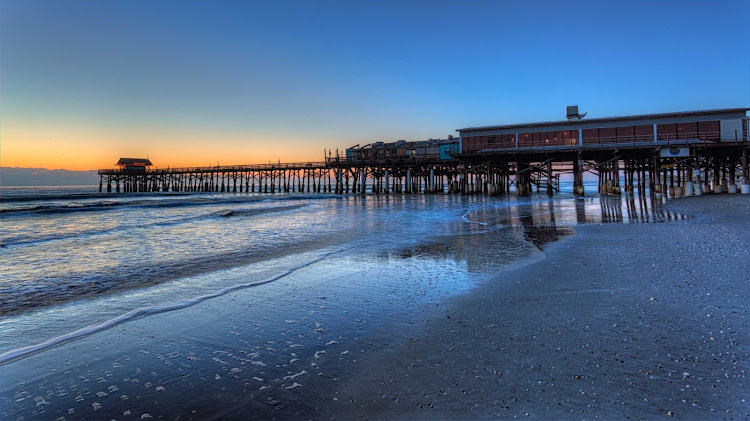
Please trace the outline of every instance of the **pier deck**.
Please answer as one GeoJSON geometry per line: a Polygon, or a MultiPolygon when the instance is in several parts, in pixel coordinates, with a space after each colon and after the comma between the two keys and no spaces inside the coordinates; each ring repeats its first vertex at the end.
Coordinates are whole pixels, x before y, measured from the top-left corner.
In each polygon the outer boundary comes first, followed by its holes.
{"type": "Polygon", "coordinates": [[[599,176],[599,193],[620,194],[634,191],[678,195],[708,191],[721,192],[750,191],[748,168],[748,152],[750,145],[747,141],[710,141],[694,139],[664,141],[591,144],[485,149],[472,153],[456,154],[444,160],[437,157],[421,158],[413,156],[387,158],[355,159],[343,157],[327,157],[325,161],[158,169],[100,169],[100,191],[133,192],[254,192],[265,193],[288,192],[321,193],[426,193],[501,194],[513,191],[519,195],[528,195],[534,187],[551,195],[558,190],[561,175],[572,173],[575,193],[583,194],[583,173],[588,172],[599,176]]]}

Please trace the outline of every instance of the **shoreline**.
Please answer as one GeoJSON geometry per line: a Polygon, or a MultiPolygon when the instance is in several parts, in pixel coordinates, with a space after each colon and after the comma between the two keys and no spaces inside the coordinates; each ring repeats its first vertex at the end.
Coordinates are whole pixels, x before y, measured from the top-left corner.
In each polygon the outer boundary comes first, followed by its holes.
{"type": "MultiPolygon", "coordinates": [[[[190,419],[243,419],[249,416],[280,419],[445,419],[534,417],[543,419],[643,417],[666,418],[748,417],[748,388],[742,375],[748,368],[748,347],[738,338],[748,331],[747,311],[737,304],[748,300],[748,240],[732,230],[749,228],[750,198],[724,195],[670,202],[666,209],[691,215],[688,220],[643,224],[593,224],[572,227],[576,233],[544,246],[540,255],[529,255],[526,262],[491,268],[495,275],[464,288],[423,301],[411,296],[414,288],[401,290],[369,278],[360,291],[341,290],[341,282],[361,272],[347,266],[341,274],[326,273],[327,262],[313,273],[326,277],[312,284],[289,282],[259,293],[258,302],[244,303],[254,295],[241,291],[201,303],[192,308],[135,320],[73,342],[0,366],[3,378],[24,379],[18,392],[7,383],[2,389],[3,407],[10,410],[14,389],[23,399],[41,396],[33,419],[45,419],[67,414],[67,419],[98,418],[137,419],[143,416],[190,419]],[[720,254],[705,264],[683,264],[701,250],[697,245],[716,246],[711,236],[729,240],[737,254],[720,254]],[[75,402],[65,403],[65,391],[45,393],[46,384],[74,379],[75,402]],[[412,310],[391,312],[387,305],[390,300],[415,301],[412,310]],[[734,362],[716,361],[706,355],[726,353],[730,348],[734,362]],[[282,298],[283,310],[262,300],[263,294],[282,298]],[[715,287],[731,294],[731,300],[716,302],[715,287]],[[667,238],[680,239],[674,250],[664,248],[667,238]],[[734,267],[716,270],[725,261],[735,262],[734,267]],[[746,273],[743,283],[729,281],[746,273]]],[[[416,265],[395,253],[384,258],[389,264],[416,265]]],[[[428,258],[447,259],[445,249],[428,258]]],[[[303,270],[295,280],[311,276],[303,270]]]]}
{"type": "Polygon", "coordinates": [[[655,224],[601,224],[574,227],[577,233],[544,249],[547,258],[536,264],[505,271],[465,295],[448,300],[444,316],[419,335],[408,349],[398,349],[370,363],[376,368],[367,382],[357,382],[360,373],[349,373],[349,380],[339,386],[339,400],[327,404],[311,419],[455,419],[532,417],[544,419],[619,418],[673,419],[744,418],[750,416],[750,386],[743,375],[750,369],[750,347],[743,339],[750,331],[746,302],[750,302],[750,238],[745,235],[750,227],[750,197],[713,195],[668,202],[667,209],[691,215],[688,220],[655,224]],[[734,245],[735,256],[724,253],[700,264],[701,244],[716,246],[723,251],[734,245]],[[585,260],[569,260],[590,249],[592,244],[616,249],[587,255],[585,260]],[[628,252],[630,246],[639,246],[645,255],[628,252]]]}

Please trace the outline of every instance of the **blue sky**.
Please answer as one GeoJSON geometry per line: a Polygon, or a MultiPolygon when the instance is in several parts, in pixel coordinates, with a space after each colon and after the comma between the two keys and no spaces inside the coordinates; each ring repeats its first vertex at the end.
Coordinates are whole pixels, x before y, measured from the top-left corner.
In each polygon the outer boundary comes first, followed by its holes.
{"type": "Polygon", "coordinates": [[[374,140],[419,139],[448,136],[458,127],[564,119],[565,105],[576,104],[591,117],[749,105],[750,101],[749,1],[517,2],[400,1],[354,2],[308,1],[304,2],[66,1],[2,0],[0,12],[0,69],[2,73],[0,144],[2,164],[51,167],[42,158],[61,161],[61,168],[109,166],[118,155],[150,155],[160,162],[175,165],[205,165],[207,160],[240,163],[321,158],[322,148],[341,148],[374,140]]]}

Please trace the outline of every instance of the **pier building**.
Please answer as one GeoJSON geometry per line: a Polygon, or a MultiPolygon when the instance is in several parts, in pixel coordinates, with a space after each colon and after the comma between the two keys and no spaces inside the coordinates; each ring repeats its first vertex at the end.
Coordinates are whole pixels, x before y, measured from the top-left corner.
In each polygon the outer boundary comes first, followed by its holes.
{"type": "Polygon", "coordinates": [[[240,192],[369,193],[377,194],[450,193],[495,195],[513,192],[518,195],[528,195],[535,189],[551,195],[558,191],[561,177],[571,177],[575,194],[584,195],[584,172],[598,176],[598,193],[615,195],[637,193],[667,196],[698,195],[706,193],[750,193],[750,173],[748,169],[750,126],[747,115],[750,108],[732,108],[585,119],[586,114],[580,114],[576,105],[567,108],[565,120],[533,123],[493,125],[458,129],[459,137],[410,142],[404,140],[356,145],[341,152],[326,151],[323,160],[315,162],[183,168],[150,169],[150,160],[122,158],[118,163],[119,169],[100,169],[100,190],[129,192],[180,191],[240,192]]]}
{"type": "MultiPolygon", "coordinates": [[[[552,180],[554,173],[573,172],[575,193],[583,194],[583,171],[599,174],[599,193],[620,194],[622,181],[626,191],[631,192],[638,187],[660,194],[701,194],[707,190],[715,192],[741,190],[736,183],[737,179],[748,180],[747,168],[748,126],[747,108],[733,108],[584,119],[575,105],[567,108],[566,120],[544,122],[473,127],[458,129],[461,139],[460,158],[461,162],[497,166],[501,168],[500,190],[507,191],[512,184],[518,194],[528,194],[532,186],[532,175],[541,171],[545,180],[552,180]],[[514,180],[507,180],[507,174],[515,174],[514,180]],[[704,184],[710,178],[717,186],[704,184]],[[742,177],[737,177],[738,166],[742,169],[742,177]]],[[[547,193],[552,194],[555,186],[547,185],[547,193]]]]}
{"type": "Polygon", "coordinates": [[[121,171],[132,172],[145,172],[153,165],[148,158],[120,158],[116,164],[120,169],[121,171]]]}
{"type": "Polygon", "coordinates": [[[655,145],[660,146],[684,141],[688,144],[696,144],[708,142],[742,142],[748,139],[747,114],[748,108],[739,108],[654,114],[601,118],[585,119],[578,113],[577,106],[569,107],[567,120],[521,124],[512,124],[458,129],[461,139],[461,154],[489,153],[499,150],[532,150],[540,148],[545,150],[607,148],[634,147],[655,145]]]}

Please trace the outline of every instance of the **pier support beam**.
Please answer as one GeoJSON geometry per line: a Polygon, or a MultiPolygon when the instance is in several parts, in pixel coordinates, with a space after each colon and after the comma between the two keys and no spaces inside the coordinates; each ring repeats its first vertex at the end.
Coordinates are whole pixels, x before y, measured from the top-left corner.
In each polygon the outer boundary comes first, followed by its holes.
{"type": "Polygon", "coordinates": [[[364,168],[361,170],[360,177],[361,175],[360,180],[361,180],[360,185],[360,192],[361,194],[365,194],[366,192],[366,171],[364,168]]]}
{"type": "Polygon", "coordinates": [[[408,193],[412,193],[412,175],[411,168],[407,168],[406,179],[406,189],[405,193],[410,194],[408,193]]]}
{"type": "Polygon", "coordinates": [[[547,174],[547,196],[552,197],[554,193],[553,190],[553,183],[552,162],[550,158],[548,161],[547,159],[547,166],[546,170],[547,174]]]}
{"type": "Polygon", "coordinates": [[[620,170],[619,159],[616,158],[613,163],[612,186],[611,193],[617,195],[621,195],[620,178],[620,170]]]}
{"type": "Polygon", "coordinates": [[[741,194],[750,194],[750,169],[748,155],[748,149],[744,148],[742,152],[742,175],[741,194]]]}
{"type": "Polygon", "coordinates": [[[581,158],[579,154],[577,159],[573,161],[574,185],[574,194],[577,195],[582,196],[585,194],[583,182],[583,167],[581,158]]]}
{"type": "Polygon", "coordinates": [[[531,194],[531,190],[529,167],[528,163],[517,161],[516,164],[516,196],[527,196],[531,194]]]}
{"type": "Polygon", "coordinates": [[[694,185],[692,179],[693,170],[692,165],[692,161],[689,161],[686,168],[686,175],[683,192],[684,196],[691,196],[695,194],[695,190],[694,185]]]}
{"type": "Polygon", "coordinates": [[[429,175],[429,193],[434,193],[435,191],[435,181],[434,168],[430,168],[429,175]]]}

